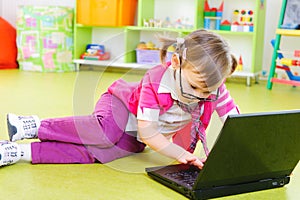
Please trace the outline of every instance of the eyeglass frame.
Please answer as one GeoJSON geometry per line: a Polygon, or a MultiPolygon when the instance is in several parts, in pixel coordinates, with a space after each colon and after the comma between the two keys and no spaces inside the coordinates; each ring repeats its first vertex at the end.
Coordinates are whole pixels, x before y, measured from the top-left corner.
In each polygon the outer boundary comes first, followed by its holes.
{"type": "Polygon", "coordinates": [[[189,93],[187,93],[183,91],[182,82],[181,66],[181,62],[179,68],[179,82],[181,94],[184,97],[190,99],[196,99],[200,101],[211,102],[216,102],[214,101],[218,100],[219,94],[219,87],[216,91],[216,94],[214,94],[210,93],[209,98],[212,95],[216,96],[215,97],[215,99],[207,98],[202,98],[189,93]]]}

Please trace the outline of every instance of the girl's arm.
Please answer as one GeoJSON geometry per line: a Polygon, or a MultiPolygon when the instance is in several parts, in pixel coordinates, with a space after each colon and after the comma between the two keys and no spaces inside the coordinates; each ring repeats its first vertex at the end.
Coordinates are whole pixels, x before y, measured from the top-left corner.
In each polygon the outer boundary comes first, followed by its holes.
{"type": "Polygon", "coordinates": [[[157,126],[158,128],[157,122],[142,120],[138,120],[138,134],[142,141],[152,149],[164,155],[173,159],[175,159],[179,162],[185,164],[191,164],[196,166],[201,169],[203,167],[203,163],[199,160],[199,158],[187,151],[181,147],[171,142],[159,132],[157,126]]]}
{"type": "Polygon", "coordinates": [[[229,91],[226,88],[225,84],[222,84],[220,88],[220,95],[217,101],[215,102],[216,106],[216,110],[222,122],[224,123],[228,115],[233,114],[239,114],[240,112],[238,107],[230,95],[229,91]]]}

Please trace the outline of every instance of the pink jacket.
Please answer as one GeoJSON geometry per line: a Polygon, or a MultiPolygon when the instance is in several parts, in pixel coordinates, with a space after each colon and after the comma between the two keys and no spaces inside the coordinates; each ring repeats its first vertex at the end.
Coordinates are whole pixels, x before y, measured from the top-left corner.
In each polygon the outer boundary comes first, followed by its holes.
{"type": "MultiPolygon", "coordinates": [[[[157,93],[160,83],[161,79],[168,67],[161,65],[158,65],[148,70],[140,82],[130,83],[120,79],[116,81],[108,88],[108,92],[118,97],[124,103],[131,113],[137,116],[138,105],[143,111],[143,108],[151,108],[160,110],[160,115],[164,113],[172,106],[174,101],[172,98],[170,93],[157,93]]],[[[239,113],[238,109],[226,88],[225,84],[222,84],[219,89],[220,91],[220,96],[217,101],[213,102],[204,102],[204,112],[200,119],[201,119],[203,125],[200,131],[203,131],[204,133],[211,119],[213,112],[216,111],[221,118],[234,109],[239,113]]],[[[178,144],[186,149],[189,145],[191,140],[190,135],[190,129],[191,123],[175,134],[173,138],[173,142],[178,144]]],[[[168,66],[171,64],[168,62],[168,66]]]]}

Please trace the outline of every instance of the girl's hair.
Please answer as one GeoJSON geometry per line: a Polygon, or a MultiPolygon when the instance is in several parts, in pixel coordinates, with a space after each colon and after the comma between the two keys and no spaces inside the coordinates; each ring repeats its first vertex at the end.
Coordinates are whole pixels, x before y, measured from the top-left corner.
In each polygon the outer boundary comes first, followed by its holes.
{"type": "Polygon", "coordinates": [[[222,83],[224,80],[226,78],[233,73],[237,66],[237,61],[235,57],[231,54],[229,46],[227,42],[220,36],[212,32],[204,30],[197,30],[182,38],[176,39],[160,36],[158,38],[162,45],[160,53],[160,57],[163,64],[165,63],[166,56],[168,47],[172,45],[176,46],[174,53],[178,54],[180,60],[181,68],[185,67],[187,63],[191,64],[198,70],[201,77],[201,81],[205,81],[207,87],[213,87],[222,83]]]}

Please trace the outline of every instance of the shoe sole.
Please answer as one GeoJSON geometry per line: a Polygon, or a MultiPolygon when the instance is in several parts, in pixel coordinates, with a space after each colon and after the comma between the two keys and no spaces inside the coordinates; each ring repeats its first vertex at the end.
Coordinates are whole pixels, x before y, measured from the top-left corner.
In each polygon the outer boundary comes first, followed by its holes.
{"type": "Polygon", "coordinates": [[[17,128],[11,124],[9,119],[10,117],[9,113],[8,115],[7,113],[7,125],[9,137],[9,138],[11,142],[13,137],[17,132],[17,128]]]}

